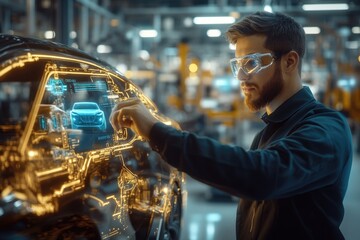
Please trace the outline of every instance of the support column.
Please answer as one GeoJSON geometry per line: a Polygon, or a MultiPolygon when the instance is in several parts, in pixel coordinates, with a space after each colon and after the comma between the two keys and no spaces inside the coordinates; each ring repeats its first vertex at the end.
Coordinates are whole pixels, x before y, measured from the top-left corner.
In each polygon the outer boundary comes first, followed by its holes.
{"type": "Polygon", "coordinates": [[[36,17],[35,8],[35,0],[27,0],[26,3],[26,13],[27,19],[26,26],[27,26],[26,30],[26,34],[31,37],[34,37],[36,33],[36,26],[35,21],[36,17]]]}
{"type": "Polygon", "coordinates": [[[72,42],[69,35],[72,30],[73,30],[73,10],[74,6],[73,4],[73,0],[62,0],[57,2],[58,6],[57,16],[56,21],[57,19],[56,30],[56,39],[57,41],[70,46],[72,42]]]}
{"type": "Polygon", "coordinates": [[[87,6],[81,5],[80,16],[80,32],[78,38],[79,36],[79,47],[83,49],[87,47],[89,38],[89,9],[87,6]]]}

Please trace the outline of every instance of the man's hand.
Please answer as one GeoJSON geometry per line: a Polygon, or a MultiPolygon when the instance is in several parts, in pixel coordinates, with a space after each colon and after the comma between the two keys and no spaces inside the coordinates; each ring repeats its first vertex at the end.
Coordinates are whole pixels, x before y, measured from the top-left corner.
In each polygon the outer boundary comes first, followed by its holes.
{"type": "Polygon", "coordinates": [[[110,122],[116,132],[123,127],[128,127],[132,129],[139,135],[143,137],[147,140],[149,140],[150,131],[153,125],[158,121],[150,112],[145,106],[139,99],[130,99],[125,101],[119,102],[113,109],[110,118],[110,122]]]}

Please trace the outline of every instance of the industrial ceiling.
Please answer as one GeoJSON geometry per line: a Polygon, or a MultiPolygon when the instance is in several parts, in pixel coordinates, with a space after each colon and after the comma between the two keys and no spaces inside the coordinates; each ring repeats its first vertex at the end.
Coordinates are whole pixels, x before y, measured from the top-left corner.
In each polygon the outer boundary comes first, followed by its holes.
{"type": "Polygon", "coordinates": [[[161,52],[169,48],[175,48],[181,42],[186,42],[192,48],[191,53],[200,58],[220,57],[225,54],[229,55],[228,45],[223,34],[230,24],[196,25],[192,20],[198,16],[234,16],[236,20],[250,13],[261,10],[266,6],[271,6],[272,10],[286,13],[294,17],[304,26],[318,26],[321,30],[321,35],[309,35],[308,39],[313,42],[312,46],[316,50],[316,44],[322,44],[326,38],[330,49],[334,44],[343,50],[347,48],[346,42],[352,42],[353,46],[346,50],[346,54],[358,54],[360,43],[360,35],[352,31],[353,27],[360,27],[360,1],[356,0],[321,1],[309,0],[175,0],[66,0],[59,1],[52,0],[0,0],[1,31],[22,35],[44,37],[44,32],[51,30],[55,32],[54,40],[69,44],[74,44],[78,47],[93,53],[99,44],[106,44],[112,47],[112,54],[132,54],[136,50],[144,49],[151,52],[161,52]],[[340,2],[348,4],[348,10],[332,11],[305,11],[302,5],[313,3],[336,3],[340,2]],[[138,32],[144,29],[155,29],[158,33],[156,37],[151,39],[143,39],[138,37],[138,32]],[[209,38],[206,33],[210,29],[216,29],[222,32],[221,36],[209,38]],[[75,37],[69,37],[69,32],[76,32],[75,37]]]}

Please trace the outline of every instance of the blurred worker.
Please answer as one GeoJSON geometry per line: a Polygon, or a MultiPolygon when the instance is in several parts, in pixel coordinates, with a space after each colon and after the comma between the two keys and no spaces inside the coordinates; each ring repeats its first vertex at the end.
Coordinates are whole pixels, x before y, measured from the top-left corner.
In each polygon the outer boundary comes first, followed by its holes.
{"type": "Polygon", "coordinates": [[[321,239],[344,239],[339,227],[344,215],[343,199],[347,188],[352,159],[352,148],[351,133],[346,119],[338,112],[328,108],[316,101],[309,88],[302,86],[301,74],[301,64],[305,48],[305,35],[302,27],[290,17],[279,13],[258,12],[246,17],[229,28],[227,35],[230,42],[236,44],[235,58],[230,61],[233,72],[240,81],[246,104],[252,110],[266,109],[262,119],[266,124],[265,128],[255,137],[249,151],[239,146],[225,145],[212,139],[175,129],[158,121],[139,100],[132,100],[119,103],[114,109],[110,120],[114,128],[129,127],[149,141],[152,148],[160,154],[168,163],[198,180],[240,197],[236,226],[238,239],[268,240],[321,239]]]}

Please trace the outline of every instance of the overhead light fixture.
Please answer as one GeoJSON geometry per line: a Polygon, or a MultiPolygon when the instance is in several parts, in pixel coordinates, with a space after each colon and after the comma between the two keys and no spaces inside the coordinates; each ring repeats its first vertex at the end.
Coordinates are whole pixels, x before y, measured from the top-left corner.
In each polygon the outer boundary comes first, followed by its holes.
{"type": "Polygon", "coordinates": [[[77,36],[77,32],[75,31],[71,31],[69,34],[70,39],[75,39],[77,36]]]}
{"type": "Polygon", "coordinates": [[[271,1],[273,0],[264,0],[264,11],[272,13],[273,11],[271,5],[271,1]]]}
{"type": "Polygon", "coordinates": [[[150,55],[148,51],[144,50],[141,50],[139,54],[141,59],[145,60],[149,60],[150,59],[150,55]]]}
{"type": "Polygon", "coordinates": [[[218,24],[231,24],[235,22],[235,18],[230,16],[214,16],[210,17],[195,17],[193,20],[194,24],[201,25],[218,24]]]}
{"type": "Polygon", "coordinates": [[[121,63],[117,65],[116,68],[116,69],[122,73],[125,73],[128,69],[127,65],[122,63],[121,63]]]}
{"type": "Polygon", "coordinates": [[[305,34],[319,34],[321,31],[319,27],[303,27],[305,34]]]}
{"type": "Polygon", "coordinates": [[[140,30],[139,33],[140,37],[145,38],[153,38],[157,37],[158,33],[156,30],[150,29],[148,30],[140,30]]]}
{"type": "Polygon", "coordinates": [[[112,51],[112,47],[108,45],[102,44],[101,44],[97,46],[97,52],[101,54],[104,53],[111,53],[112,51]]]}
{"type": "Polygon", "coordinates": [[[188,70],[192,73],[196,73],[198,71],[198,67],[197,64],[193,63],[191,63],[188,68],[190,69],[188,70]]]}
{"type": "Polygon", "coordinates": [[[331,3],[325,4],[325,3],[323,4],[304,4],[302,7],[303,10],[306,11],[324,11],[341,10],[347,10],[349,9],[349,5],[346,3],[331,3]]]}
{"type": "Polygon", "coordinates": [[[56,35],[54,31],[48,30],[50,31],[45,31],[44,35],[45,39],[54,39],[56,35]]]}
{"type": "Polygon", "coordinates": [[[232,50],[236,50],[236,45],[234,44],[229,44],[229,49],[232,50]]]}
{"type": "Polygon", "coordinates": [[[210,37],[217,37],[221,36],[221,31],[218,29],[211,29],[207,30],[207,36],[210,37]]]}
{"type": "Polygon", "coordinates": [[[272,13],[273,11],[271,6],[269,5],[265,5],[264,7],[264,11],[272,13]]]}
{"type": "Polygon", "coordinates": [[[360,34],[360,27],[352,27],[352,33],[355,34],[360,34]]]}
{"type": "Polygon", "coordinates": [[[183,23],[185,27],[189,27],[193,26],[193,22],[191,18],[190,17],[186,17],[183,21],[183,23]]]}
{"type": "Polygon", "coordinates": [[[71,43],[71,47],[78,49],[79,49],[79,47],[77,43],[76,42],[72,42],[74,43],[71,43]]]}

